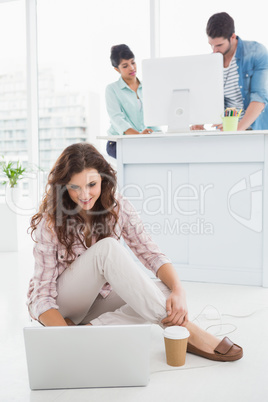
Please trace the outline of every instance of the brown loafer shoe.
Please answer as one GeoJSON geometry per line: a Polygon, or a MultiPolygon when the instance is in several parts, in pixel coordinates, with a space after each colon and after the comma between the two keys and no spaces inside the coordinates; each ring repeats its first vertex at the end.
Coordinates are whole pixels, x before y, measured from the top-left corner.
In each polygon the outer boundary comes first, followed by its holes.
{"type": "Polygon", "coordinates": [[[212,360],[225,362],[226,361],[233,361],[241,359],[243,355],[243,349],[239,346],[235,344],[227,337],[225,337],[218,345],[214,350],[214,353],[208,353],[201,350],[192,345],[188,342],[187,348],[187,352],[206,358],[212,360]]]}

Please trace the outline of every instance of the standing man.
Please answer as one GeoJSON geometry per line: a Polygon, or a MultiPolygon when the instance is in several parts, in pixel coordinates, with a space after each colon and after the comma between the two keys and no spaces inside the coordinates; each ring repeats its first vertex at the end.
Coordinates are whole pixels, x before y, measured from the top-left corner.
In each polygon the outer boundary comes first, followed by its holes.
{"type": "Polygon", "coordinates": [[[230,107],[243,110],[238,126],[238,130],[245,130],[247,129],[260,130],[268,129],[268,53],[266,48],[261,44],[257,42],[241,40],[235,33],[234,20],[225,12],[221,12],[213,15],[209,18],[206,29],[208,37],[208,41],[211,46],[214,53],[218,52],[223,54],[224,62],[224,100],[225,108],[230,107]]]}

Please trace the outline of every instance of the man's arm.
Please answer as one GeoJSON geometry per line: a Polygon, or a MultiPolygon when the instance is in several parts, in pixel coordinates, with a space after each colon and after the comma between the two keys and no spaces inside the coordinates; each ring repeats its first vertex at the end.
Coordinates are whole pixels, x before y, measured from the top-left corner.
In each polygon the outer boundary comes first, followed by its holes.
{"type": "MultiPolygon", "coordinates": [[[[248,49],[249,55],[245,56],[245,58],[252,57],[251,68],[253,70],[253,74],[250,78],[249,89],[249,102],[247,107],[245,111],[245,114],[238,124],[238,130],[245,130],[253,124],[259,116],[268,102],[268,52],[266,48],[262,45],[258,43],[258,47],[255,43],[254,48],[254,56],[252,53],[251,55],[252,49],[248,49]]],[[[246,87],[245,83],[242,84],[246,87]]]]}
{"type": "Polygon", "coordinates": [[[252,123],[256,120],[263,110],[265,106],[265,104],[260,102],[252,101],[247,108],[243,117],[238,124],[238,130],[241,131],[245,130],[249,127],[250,127],[252,123]]]}

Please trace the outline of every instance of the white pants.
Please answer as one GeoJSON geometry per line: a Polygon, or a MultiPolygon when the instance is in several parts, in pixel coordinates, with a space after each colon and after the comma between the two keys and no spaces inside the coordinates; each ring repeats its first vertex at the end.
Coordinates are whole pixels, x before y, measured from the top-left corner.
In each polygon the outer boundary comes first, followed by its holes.
{"type": "Polygon", "coordinates": [[[137,266],[128,252],[118,241],[112,238],[107,238],[98,242],[87,250],[70,265],[60,276],[57,281],[57,289],[58,293],[57,302],[60,312],[64,318],[68,317],[76,324],[86,324],[90,322],[93,325],[109,325],[132,324],[149,322],[161,325],[162,319],[166,317],[166,299],[171,291],[160,281],[154,281],[137,266]],[[99,291],[106,282],[109,282],[114,290],[105,298],[99,295],[99,291]]]}

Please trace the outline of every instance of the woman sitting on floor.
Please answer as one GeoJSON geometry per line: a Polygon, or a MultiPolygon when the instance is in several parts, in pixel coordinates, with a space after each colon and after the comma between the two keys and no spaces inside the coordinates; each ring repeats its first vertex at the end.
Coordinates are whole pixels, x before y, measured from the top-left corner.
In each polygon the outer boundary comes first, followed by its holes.
{"type": "Polygon", "coordinates": [[[132,324],[149,322],[163,326],[186,326],[190,333],[187,351],[213,360],[230,361],[241,359],[243,353],[243,349],[226,338],[222,341],[188,321],[188,312],[185,293],[176,271],[168,258],[159,249],[144,229],[142,221],[129,201],[116,192],[116,174],[110,165],[94,147],[86,142],[67,147],[59,157],[49,175],[45,194],[38,213],[31,220],[32,235],[35,239],[34,253],[35,267],[28,291],[28,305],[31,316],[46,326],[87,325],[109,325],[132,324]],[[154,281],[135,263],[127,250],[120,243],[121,236],[145,267],[153,272],[160,281],[154,281]]]}

